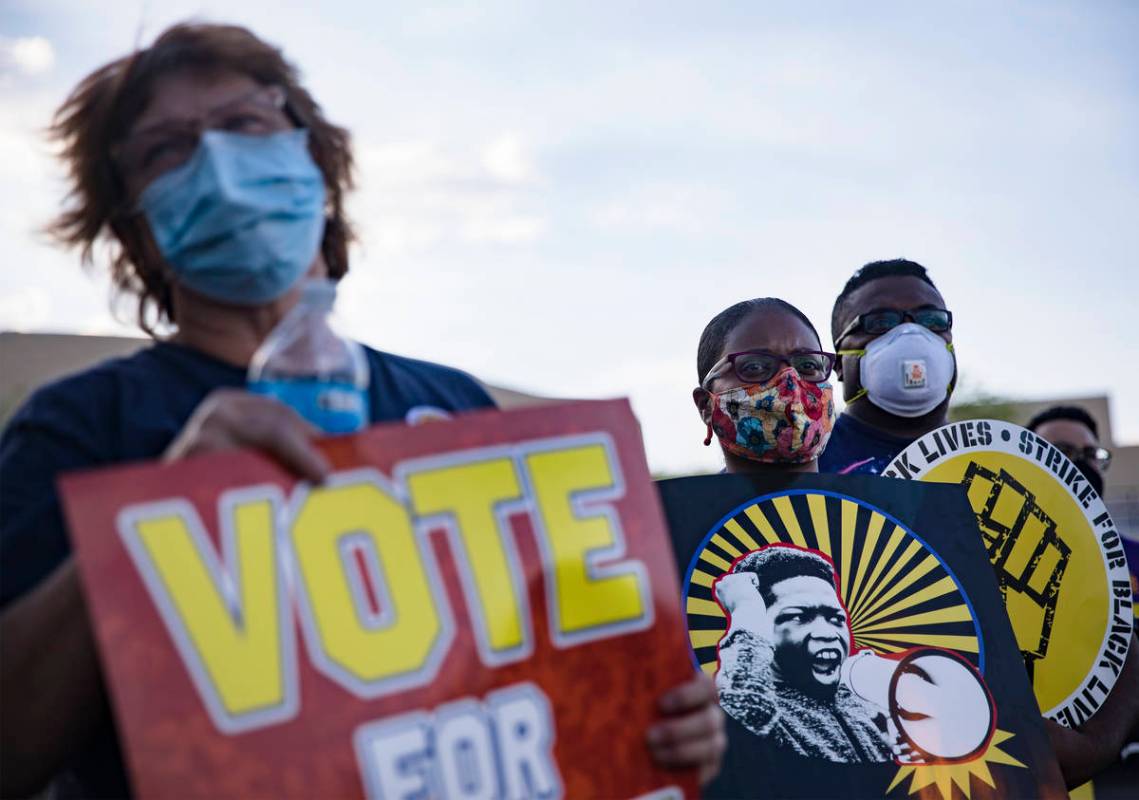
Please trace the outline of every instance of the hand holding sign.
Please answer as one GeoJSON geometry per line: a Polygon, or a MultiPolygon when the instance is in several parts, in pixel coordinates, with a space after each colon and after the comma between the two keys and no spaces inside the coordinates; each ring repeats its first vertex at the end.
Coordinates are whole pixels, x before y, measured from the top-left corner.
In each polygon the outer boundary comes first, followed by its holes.
{"type": "Polygon", "coordinates": [[[724,726],[724,715],[717,702],[717,692],[714,682],[709,676],[702,674],[664,694],[657,706],[668,719],[653,726],[648,732],[647,739],[654,758],[658,763],[669,768],[699,767],[701,784],[712,779],[719,771],[722,757],[728,743],[724,726]]]}
{"type": "Polygon", "coordinates": [[[238,389],[219,389],[208,395],[196,409],[182,430],[163,455],[163,461],[174,461],[203,453],[251,447],[261,450],[298,475],[312,482],[321,482],[330,472],[328,461],[311,441],[322,433],[290,408],[277,400],[238,389]]]}

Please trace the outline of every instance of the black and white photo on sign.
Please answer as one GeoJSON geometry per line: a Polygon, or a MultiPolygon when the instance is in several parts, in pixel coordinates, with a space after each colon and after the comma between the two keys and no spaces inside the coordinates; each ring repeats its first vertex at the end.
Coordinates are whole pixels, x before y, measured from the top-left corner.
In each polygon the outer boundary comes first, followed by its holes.
{"type": "Polygon", "coordinates": [[[748,552],[715,582],[715,597],[731,621],[718,647],[717,685],[723,709],[747,728],[779,749],[834,763],[927,763],[968,760],[986,747],[995,727],[994,705],[980,677],[963,658],[935,648],[921,647],[886,656],[865,648],[854,650],[848,612],[839,594],[840,581],[829,558],[819,552],[779,543],[748,552]]]}

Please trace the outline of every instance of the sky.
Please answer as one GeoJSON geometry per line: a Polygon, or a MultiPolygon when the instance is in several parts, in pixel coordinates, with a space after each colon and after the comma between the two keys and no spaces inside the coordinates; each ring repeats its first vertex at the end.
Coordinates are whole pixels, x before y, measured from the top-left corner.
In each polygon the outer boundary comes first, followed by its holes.
{"type": "Polygon", "coordinates": [[[776,295],[800,307],[825,335],[834,299],[851,272],[867,261],[905,256],[926,265],[953,312],[963,396],[982,392],[1022,399],[1109,394],[1116,442],[1139,443],[1139,382],[1134,366],[1139,257],[1139,4],[1131,2],[777,3],[598,3],[268,2],[4,0],[0,7],[0,235],[6,251],[0,282],[0,330],[134,335],[128,306],[116,321],[105,272],[81,269],[77,254],[54,247],[39,230],[64,204],[67,186],[43,131],[56,107],[84,75],[184,18],[242,23],[286,51],[329,116],[353,132],[359,185],[348,208],[362,235],[337,303],[341,330],[377,348],[458,366],[491,383],[556,397],[631,397],[654,471],[676,473],[719,467],[691,400],[698,335],[715,313],[744,298],[776,295]]]}

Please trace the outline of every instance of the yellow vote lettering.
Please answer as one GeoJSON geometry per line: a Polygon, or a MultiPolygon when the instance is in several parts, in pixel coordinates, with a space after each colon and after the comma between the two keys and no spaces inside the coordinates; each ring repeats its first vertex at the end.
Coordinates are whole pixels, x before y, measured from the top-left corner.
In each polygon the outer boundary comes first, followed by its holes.
{"type": "Polygon", "coordinates": [[[513,460],[507,456],[491,460],[423,469],[407,475],[406,486],[412,509],[418,520],[445,514],[451,517],[449,524],[457,562],[463,572],[468,605],[472,614],[481,654],[492,665],[527,655],[528,632],[524,617],[525,586],[520,581],[521,569],[509,531],[500,526],[499,512],[504,504],[521,501],[523,495],[513,460]]]}
{"type": "Polygon", "coordinates": [[[120,519],[121,535],[217,726],[232,733],[289,717],[297,709],[290,619],[282,617],[282,598],[275,543],[276,496],[249,497],[258,493],[254,490],[223,497],[219,505],[227,564],[221,565],[192,505],[178,501],[128,509],[120,519]]]}
{"type": "Polygon", "coordinates": [[[368,467],[335,475],[321,487],[297,486],[286,507],[282,490],[270,484],[225,492],[218,501],[219,546],[215,546],[192,504],[179,498],[124,508],[117,520],[119,534],[216,728],[229,735],[291,719],[300,710],[294,612],[298,615],[310,661],[316,669],[359,698],[373,698],[431,683],[455,639],[455,622],[429,537],[436,528],[446,528],[482,662],[491,667],[525,659],[534,651],[527,578],[509,522],[511,513],[529,513],[542,559],[550,635],[556,647],[565,648],[650,627],[653,622],[651,584],[643,562],[627,557],[616,503],[626,492],[611,441],[603,433],[397,463],[394,487],[380,471],[368,467]]]}
{"type": "Polygon", "coordinates": [[[310,491],[300,503],[289,533],[297,565],[310,652],[317,666],[354,693],[368,698],[431,680],[433,669],[429,669],[449,643],[422,553],[405,506],[376,482],[358,480],[310,491]],[[361,610],[367,606],[358,582],[349,578],[349,570],[358,570],[355,561],[347,556],[347,544],[360,541],[373,566],[372,574],[383,607],[378,620],[364,620],[361,610]]]}
{"type": "Polygon", "coordinates": [[[599,565],[596,561],[623,556],[625,550],[616,512],[597,501],[588,513],[575,508],[575,503],[585,503],[591,495],[614,500],[620,493],[605,443],[595,443],[529,453],[524,458],[531,481],[536,509],[536,528],[547,570],[547,595],[552,614],[551,634],[560,648],[652,625],[648,575],[641,563],[633,560],[599,565]]]}

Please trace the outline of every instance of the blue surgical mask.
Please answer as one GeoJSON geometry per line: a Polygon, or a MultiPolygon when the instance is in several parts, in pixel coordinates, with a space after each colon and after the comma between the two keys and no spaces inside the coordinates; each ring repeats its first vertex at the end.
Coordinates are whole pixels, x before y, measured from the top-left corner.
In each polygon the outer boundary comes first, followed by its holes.
{"type": "Polygon", "coordinates": [[[158,177],[142,193],[138,202],[163,257],[180,283],[214,300],[240,305],[256,305],[275,300],[296,284],[312,264],[323,236],[325,189],[323,176],[308,151],[308,131],[298,128],[261,137],[215,130],[205,131],[193,156],[184,164],[158,177]]]}

